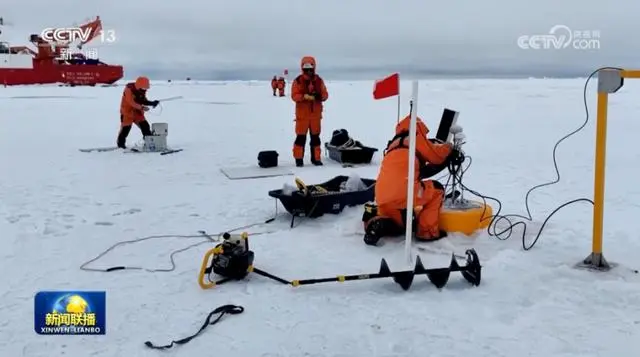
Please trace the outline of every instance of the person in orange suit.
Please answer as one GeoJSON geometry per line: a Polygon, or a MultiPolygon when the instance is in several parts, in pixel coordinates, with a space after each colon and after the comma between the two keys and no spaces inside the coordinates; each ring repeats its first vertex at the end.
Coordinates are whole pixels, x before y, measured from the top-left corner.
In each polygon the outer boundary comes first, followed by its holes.
{"type": "Polygon", "coordinates": [[[280,98],[285,96],[285,91],[286,83],[284,77],[279,77],[277,80],[277,87],[280,98]]]}
{"type": "Polygon", "coordinates": [[[273,96],[276,96],[277,87],[278,83],[277,76],[274,76],[271,81],[271,84],[273,96]]]}
{"type": "MultiPolygon", "coordinates": [[[[389,142],[385,151],[376,183],[375,192],[375,201],[377,205],[377,215],[365,222],[365,243],[375,245],[381,237],[402,234],[405,230],[405,226],[407,210],[407,183],[410,115],[397,124],[395,137],[389,142]]],[[[429,177],[445,168],[448,163],[453,157],[457,157],[461,154],[448,143],[439,144],[427,138],[429,130],[422,120],[418,117],[416,128],[416,151],[415,160],[416,174],[410,181],[414,186],[414,222],[417,227],[414,231],[417,240],[430,241],[445,237],[447,233],[439,230],[439,212],[444,198],[444,188],[442,184],[433,180],[422,180],[425,175],[429,177]]]]}
{"type": "Polygon", "coordinates": [[[124,89],[120,106],[120,118],[121,124],[119,133],[117,139],[117,147],[126,149],[126,139],[130,132],[132,125],[136,124],[140,130],[143,136],[149,136],[153,135],[149,123],[145,117],[144,112],[149,110],[149,106],[155,107],[160,103],[157,100],[149,101],[146,96],[146,92],[150,87],[150,82],[148,78],[142,76],[137,78],[135,82],[127,84],[124,89]]]}
{"type": "Polygon", "coordinates": [[[311,164],[318,166],[322,165],[321,156],[320,140],[322,115],[323,111],[323,104],[328,98],[328,92],[323,79],[316,72],[316,61],[314,57],[306,56],[301,59],[301,67],[302,73],[293,81],[291,91],[291,97],[295,104],[295,130],[296,136],[293,148],[293,154],[297,167],[303,166],[304,150],[307,134],[310,131],[310,144],[311,164]]]}

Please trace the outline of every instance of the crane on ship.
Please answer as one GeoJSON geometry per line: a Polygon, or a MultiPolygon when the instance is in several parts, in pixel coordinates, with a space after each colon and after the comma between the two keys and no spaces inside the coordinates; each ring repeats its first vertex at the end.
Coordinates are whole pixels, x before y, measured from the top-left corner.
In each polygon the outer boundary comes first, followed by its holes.
{"type": "MultiPolygon", "coordinates": [[[[37,53],[32,51],[36,60],[50,61],[52,59],[59,59],[62,57],[66,58],[72,43],[71,39],[65,41],[63,35],[63,41],[51,42],[45,40],[38,34],[32,34],[29,41],[37,47],[37,53]]],[[[88,29],[90,30],[90,35],[88,39],[76,45],[76,49],[82,49],[82,47],[100,35],[102,31],[102,21],[98,15],[95,19],[77,27],[85,31],[88,29]]],[[[73,53],[73,58],[81,60],[86,60],[81,53],[73,53]]],[[[12,47],[12,51],[21,51],[29,47],[23,46],[12,47]]],[[[69,35],[65,34],[68,39],[69,35]]]]}
{"type": "MultiPolygon", "coordinates": [[[[36,47],[37,51],[33,50],[27,46],[10,46],[5,42],[0,42],[0,53],[8,53],[15,54],[28,53],[34,56],[35,60],[42,60],[49,61],[53,59],[58,59],[64,55],[72,45],[72,40],[60,41],[53,43],[45,40],[38,34],[31,34],[29,40],[36,47]]],[[[90,30],[88,39],[77,44],[75,48],[80,49],[85,45],[100,35],[102,30],[102,21],[98,15],[95,19],[79,26],[83,31],[90,30]]],[[[10,25],[0,16],[0,36],[2,33],[1,27],[10,25]]],[[[74,56],[82,58],[84,56],[80,53],[74,53],[74,56]]],[[[64,40],[65,35],[68,39],[68,34],[60,34],[64,40]]]]}
{"type": "MultiPolygon", "coordinates": [[[[29,42],[33,45],[11,46],[8,42],[0,40],[0,83],[6,85],[24,85],[60,83],[64,85],[78,85],[93,86],[97,84],[111,85],[123,77],[124,71],[122,65],[113,65],[102,62],[97,55],[82,50],[84,46],[97,37],[103,37],[102,21],[98,15],[92,20],[88,20],[83,25],[73,26],[81,31],[82,37],[77,39],[75,30],[70,32],[68,28],[48,28],[55,33],[55,42],[42,37],[48,37],[43,33],[29,35],[29,42]]],[[[4,18],[0,16],[0,36],[4,35],[1,31],[11,24],[4,18]]]]}

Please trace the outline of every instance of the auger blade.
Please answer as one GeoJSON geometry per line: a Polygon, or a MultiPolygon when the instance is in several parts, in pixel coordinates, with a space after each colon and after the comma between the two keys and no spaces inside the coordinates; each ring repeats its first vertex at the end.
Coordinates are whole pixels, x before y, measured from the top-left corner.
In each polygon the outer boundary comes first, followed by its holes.
{"type": "Polygon", "coordinates": [[[475,286],[479,286],[481,281],[481,267],[478,256],[474,249],[470,249],[466,251],[467,259],[467,264],[461,272],[464,278],[470,283],[475,286]]]}
{"type": "Polygon", "coordinates": [[[439,289],[443,288],[447,284],[450,274],[449,268],[441,268],[439,269],[433,269],[429,270],[426,274],[430,282],[434,285],[439,289]]]}
{"type": "Polygon", "coordinates": [[[462,268],[457,261],[455,254],[452,254],[452,257],[451,262],[449,268],[452,271],[460,271],[464,270],[462,268]]]}
{"type": "Polygon", "coordinates": [[[394,281],[401,286],[401,288],[405,291],[409,289],[412,284],[414,277],[414,272],[410,271],[402,271],[404,272],[399,272],[394,274],[394,281]]]}
{"type": "Polygon", "coordinates": [[[414,270],[414,273],[420,275],[418,274],[423,274],[427,271],[426,270],[423,264],[419,255],[417,256],[416,257],[416,262],[414,270]]]}
{"type": "Polygon", "coordinates": [[[391,271],[385,259],[383,258],[381,261],[379,273],[378,274],[382,277],[387,277],[391,276],[391,271]]]}

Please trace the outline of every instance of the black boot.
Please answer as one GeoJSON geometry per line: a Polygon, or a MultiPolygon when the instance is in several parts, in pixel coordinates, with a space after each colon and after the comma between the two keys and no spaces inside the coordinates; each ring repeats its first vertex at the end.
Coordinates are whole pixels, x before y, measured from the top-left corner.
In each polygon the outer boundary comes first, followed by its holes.
{"type": "Polygon", "coordinates": [[[131,126],[123,126],[121,128],[117,138],[117,147],[119,148],[126,149],[126,144],[125,146],[126,140],[131,130],[131,126]]]}
{"type": "Polygon", "coordinates": [[[402,233],[401,227],[397,227],[395,223],[389,218],[385,217],[377,216],[378,217],[371,218],[366,225],[364,240],[365,244],[370,245],[377,245],[378,241],[383,237],[390,237],[398,235],[402,233]]]}
{"type": "Polygon", "coordinates": [[[321,161],[320,154],[316,159],[316,152],[319,147],[320,147],[321,143],[321,142],[320,138],[318,134],[311,134],[310,137],[310,149],[311,163],[316,166],[322,166],[323,164],[321,161]]]}
{"type": "Polygon", "coordinates": [[[297,167],[302,167],[304,166],[303,159],[295,159],[295,163],[297,167]]]}

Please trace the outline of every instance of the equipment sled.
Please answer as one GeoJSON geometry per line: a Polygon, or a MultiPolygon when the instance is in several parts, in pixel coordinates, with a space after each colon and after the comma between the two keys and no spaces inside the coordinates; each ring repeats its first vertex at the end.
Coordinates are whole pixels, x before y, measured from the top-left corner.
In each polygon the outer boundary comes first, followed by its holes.
{"type": "Polygon", "coordinates": [[[325,148],[329,158],[342,164],[370,164],[373,156],[378,150],[377,148],[367,147],[360,142],[351,138],[345,128],[333,131],[331,142],[325,143],[325,148]]]}
{"type": "Polygon", "coordinates": [[[296,216],[303,216],[312,218],[316,218],[326,214],[339,214],[343,210],[345,206],[354,206],[363,204],[374,199],[374,190],[376,181],[371,179],[361,179],[364,189],[352,191],[344,188],[350,177],[341,175],[323,183],[315,185],[305,185],[300,179],[296,178],[296,183],[298,190],[290,193],[286,192],[282,189],[274,190],[268,192],[269,196],[278,199],[284,207],[292,216],[291,227],[293,227],[294,221],[296,216]]]}

